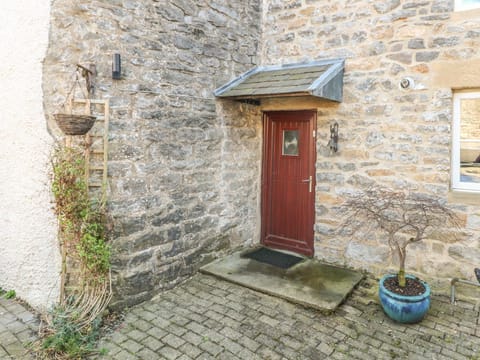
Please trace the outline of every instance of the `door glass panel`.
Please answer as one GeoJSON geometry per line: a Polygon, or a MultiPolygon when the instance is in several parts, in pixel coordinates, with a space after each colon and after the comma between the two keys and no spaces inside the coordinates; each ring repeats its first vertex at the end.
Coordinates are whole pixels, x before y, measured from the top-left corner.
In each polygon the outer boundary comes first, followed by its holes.
{"type": "Polygon", "coordinates": [[[298,156],[299,154],[299,143],[298,145],[299,137],[299,131],[297,130],[283,130],[283,140],[282,155],[291,156],[298,156]]]}

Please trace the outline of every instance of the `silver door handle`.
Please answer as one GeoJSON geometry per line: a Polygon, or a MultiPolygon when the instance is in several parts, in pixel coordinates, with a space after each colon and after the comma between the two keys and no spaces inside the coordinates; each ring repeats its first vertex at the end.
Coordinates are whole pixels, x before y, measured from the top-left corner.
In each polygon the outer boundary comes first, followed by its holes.
{"type": "Polygon", "coordinates": [[[309,191],[311,194],[312,190],[312,176],[309,176],[309,178],[301,181],[303,183],[307,183],[308,181],[309,185],[309,191]]]}

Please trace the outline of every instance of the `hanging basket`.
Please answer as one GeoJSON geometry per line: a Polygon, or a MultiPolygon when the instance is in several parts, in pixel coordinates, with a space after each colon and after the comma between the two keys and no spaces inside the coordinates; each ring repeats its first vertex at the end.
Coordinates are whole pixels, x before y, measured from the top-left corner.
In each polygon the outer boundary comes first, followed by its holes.
{"type": "Polygon", "coordinates": [[[96,116],[59,113],[53,115],[58,125],[65,135],[83,135],[87,133],[93,126],[96,119],[96,116]]]}

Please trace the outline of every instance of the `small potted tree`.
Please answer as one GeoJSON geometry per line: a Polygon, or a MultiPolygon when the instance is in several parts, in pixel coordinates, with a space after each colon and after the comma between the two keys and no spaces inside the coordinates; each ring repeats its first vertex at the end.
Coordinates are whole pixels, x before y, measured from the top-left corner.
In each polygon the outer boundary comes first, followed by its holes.
{"type": "Polygon", "coordinates": [[[397,274],[383,276],[379,284],[379,295],[382,306],[386,314],[395,321],[405,323],[413,323],[421,321],[430,307],[430,288],[427,284],[414,276],[405,274],[405,266],[408,246],[419,242],[430,237],[435,233],[435,237],[439,237],[441,233],[440,229],[449,227],[458,228],[458,218],[456,214],[437,199],[423,195],[392,190],[384,187],[372,187],[364,191],[359,192],[349,197],[341,207],[347,215],[347,225],[355,229],[377,229],[386,235],[389,247],[399,263],[399,269],[397,274]]]}

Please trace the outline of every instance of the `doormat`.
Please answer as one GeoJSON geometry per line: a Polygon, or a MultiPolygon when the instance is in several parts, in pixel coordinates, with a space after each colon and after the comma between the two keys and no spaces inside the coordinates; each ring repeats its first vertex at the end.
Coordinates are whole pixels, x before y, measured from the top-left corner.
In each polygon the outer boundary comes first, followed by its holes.
{"type": "Polygon", "coordinates": [[[243,255],[242,257],[249,258],[259,262],[265,263],[270,265],[284,269],[287,269],[304,260],[304,258],[299,257],[262,247],[258,249],[243,255]]]}

